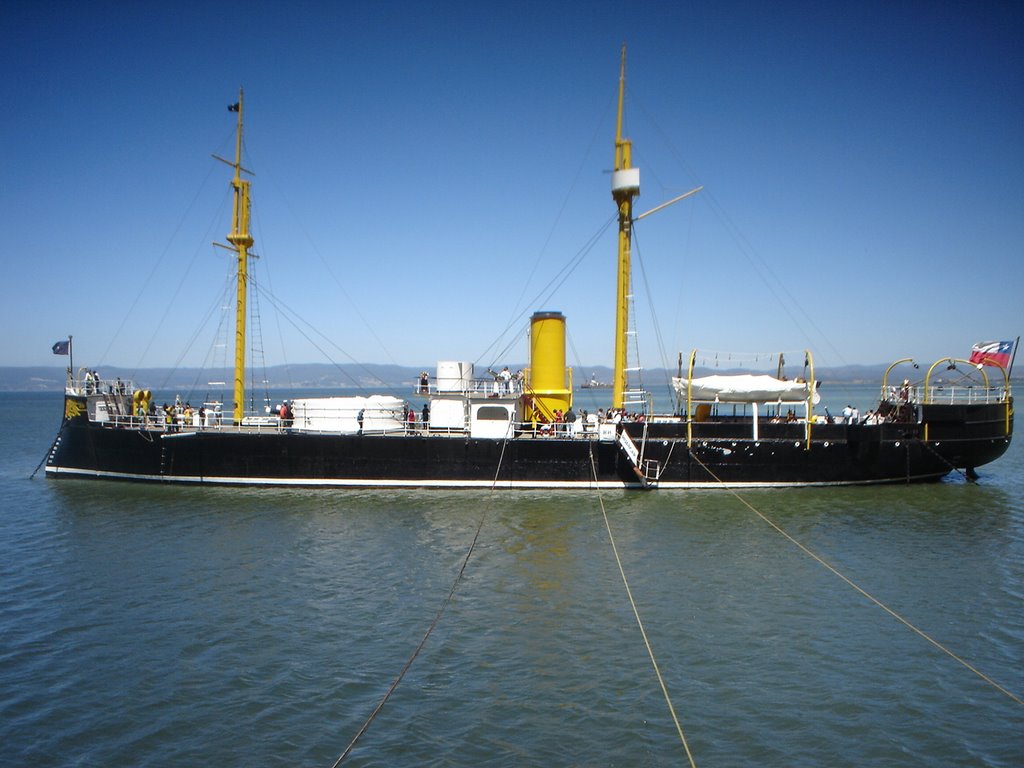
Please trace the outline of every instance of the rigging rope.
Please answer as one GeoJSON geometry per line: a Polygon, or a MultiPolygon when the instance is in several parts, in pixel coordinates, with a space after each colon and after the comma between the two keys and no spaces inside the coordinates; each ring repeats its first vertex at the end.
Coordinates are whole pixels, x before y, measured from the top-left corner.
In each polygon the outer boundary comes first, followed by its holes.
{"type": "MultiPolygon", "coordinates": [[[[816,346],[810,342],[812,335],[807,326],[820,338],[842,364],[848,364],[842,352],[832,343],[819,326],[814,317],[797,299],[789,288],[786,280],[780,277],[770,262],[763,257],[729,215],[725,208],[710,189],[705,189],[700,198],[721,223],[741,254],[793,324],[808,340],[808,346],[816,346]]],[[[685,160],[669,134],[635,95],[631,93],[631,106],[636,106],[643,114],[661,137],[669,151],[693,180],[700,177],[685,160]]],[[[653,168],[644,172],[654,174],[653,168]]]]}
{"type": "Polygon", "coordinates": [[[938,641],[860,586],[827,561],[787,532],[778,524],[750,503],[720,478],[697,456],[691,451],[690,456],[718,483],[744,506],[800,550],[868,600],[939,650],[972,672],[980,678],[1018,704],[1024,705],[1024,700],[1004,687],[938,641]]]}
{"type": "Polygon", "coordinates": [[[300,322],[307,326],[311,331],[323,339],[369,376],[379,382],[382,387],[397,395],[397,388],[389,384],[363,364],[359,362],[343,349],[339,345],[313,326],[293,309],[261,286],[257,290],[269,301],[280,317],[282,317],[319,352],[343,375],[350,379],[356,387],[365,388],[363,384],[350,372],[346,370],[332,358],[330,354],[299,326],[300,322]]]}
{"type": "Polygon", "coordinates": [[[556,214],[554,220],[546,238],[523,284],[522,290],[515,303],[505,331],[515,324],[522,314],[519,310],[530,284],[542,262],[557,228],[586,167],[587,162],[597,143],[599,137],[605,129],[605,118],[612,113],[615,107],[615,99],[611,97],[602,114],[602,119],[595,122],[593,132],[576,173],[556,214]]]}
{"type": "Polygon", "coordinates": [[[675,710],[642,621],[620,558],[599,485],[592,444],[588,447],[592,473],[604,521],[614,555],[624,586],[629,601],[661,689],[678,734],[687,756],[691,768],[696,768],[695,762],[675,710]]]}
{"type": "MultiPolygon", "coordinates": [[[[950,470],[959,474],[966,480],[970,482],[974,482],[966,472],[957,467],[928,444],[928,442],[918,437],[912,438],[937,458],[948,466],[950,470]]],[[[909,456],[909,446],[910,442],[908,440],[908,458],[909,456]]]]}
{"type": "MultiPolygon", "coordinates": [[[[280,314],[275,311],[274,315],[277,327],[278,341],[280,345],[280,354],[282,358],[289,389],[295,389],[291,374],[291,369],[288,362],[287,353],[288,348],[282,331],[280,314]]],[[[267,253],[265,249],[261,249],[261,255],[260,262],[266,275],[270,293],[274,294],[270,266],[271,260],[267,258],[267,253]]],[[[262,232],[261,221],[256,211],[252,211],[251,225],[257,232],[257,242],[265,242],[262,232]]]]}
{"type": "MultiPolygon", "coordinates": [[[[213,173],[215,166],[211,164],[206,176],[201,183],[194,196],[172,232],[167,242],[150,271],[139,288],[134,300],[125,314],[120,324],[110,339],[106,348],[100,357],[99,364],[103,364],[115,342],[124,328],[136,307],[142,299],[145,292],[170,250],[171,246],[205,188],[213,173]]],[[[147,345],[146,352],[151,346],[156,335],[155,329],[153,335],[147,345]]],[[[208,226],[206,234],[208,235],[214,225],[212,220],[208,226]]],[[[145,355],[145,351],[136,367],[140,364],[145,355]]],[[[195,253],[189,267],[195,262],[195,253]]]]}
{"type": "MultiPolygon", "coordinates": [[[[51,444],[51,448],[46,452],[41,460],[29,477],[28,479],[32,480],[46,461],[53,449],[53,447],[51,444]]],[[[55,438],[54,445],[56,442],[55,438]]],[[[59,432],[58,435],[59,438],[59,432]]]]}
{"type": "MultiPolygon", "coordinates": [[[[352,750],[392,695],[421,651],[447,609],[464,574],[479,539],[481,531],[488,515],[491,497],[489,495],[469,548],[449,592],[421,640],[385,694],[344,750],[330,768],[337,768],[349,756],[352,750]]],[[[496,487],[508,441],[507,437],[503,442],[495,474],[490,490],[492,494],[496,487]]]]}
{"type": "Polygon", "coordinates": [[[388,358],[392,364],[399,365],[388,348],[378,336],[372,323],[370,323],[360,310],[346,288],[346,283],[339,278],[328,260],[324,257],[310,233],[298,215],[288,196],[271,173],[265,176],[275,188],[312,250],[334,282],[338,290],[348,303],[364,326],[367,332],[374,340],[379,348],[388,358]]]}
{"type": "MultiPolygon", "coordinates": [[[[579,251],[550,278],[547,284],[538,291],[533,299],[524,306],[540,306],[547,303],[583,262],[599,241],[604,232],[615,222],[616,216],[611,216],[604,223],[591,237],[579,251]]],[[[522,320],[528,310],[524,308],[514,315],[495,339],[475,360],[483,360],[504,338],[516,324],[522,320]]],[[[511,340],[505,347],[506,352],[515,342],[511,340]]],[[[496,355],[494,359],[498,359],[501,355],[496,355]]]]}
{"type": "MultiPolygon", "coordinates": [[[[226,293],[216,296],[198,323],[173,364],[167,371],[157,390],[167,389],[169,383],[174,374],[181,366],[186,356],[197,341],[212,316],[222,306],[226,293]]],[[[196,389],[202,369],[196,371],[196,377],[192,385],[192,392],[196,389]]],[[[225,291],[230,289],[230,280],[225,285],[225,291]]]]}

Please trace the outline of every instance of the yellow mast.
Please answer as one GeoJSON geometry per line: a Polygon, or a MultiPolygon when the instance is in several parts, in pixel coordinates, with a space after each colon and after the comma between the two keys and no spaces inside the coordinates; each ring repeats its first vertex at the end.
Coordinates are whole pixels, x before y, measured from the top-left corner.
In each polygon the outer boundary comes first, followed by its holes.
{"type": "Polygon", "coordinates": [[[232,185],[234,192],[234,200],[231,232],[227,237],[237,254],[237,284],[233,421],[237,424],[241,423],[244,413],[245,389],[245,361],[248,270],[249,250],[255,242],[249,232],[250,212],[249,181],[241,178],[242,171],[241,160],[243,121],[243,89],[240,87],[238,102],[228,108],[237,113],[237,126],[236,147],[232,185]]]}
{"type": "Polygon", "coordinates": [[[639,194],[639,169],[631,167],[631,140],[622,138],[622,128],[625,79],[626,45],[622,46],[615,144],[615,163],[612,178],[612,194],[618,208],[618,256],[615,342],[612,408],[622,409],[627,384],[628,336],[629,306],[631,279],[631,233],[633,198],[639,194]]]}

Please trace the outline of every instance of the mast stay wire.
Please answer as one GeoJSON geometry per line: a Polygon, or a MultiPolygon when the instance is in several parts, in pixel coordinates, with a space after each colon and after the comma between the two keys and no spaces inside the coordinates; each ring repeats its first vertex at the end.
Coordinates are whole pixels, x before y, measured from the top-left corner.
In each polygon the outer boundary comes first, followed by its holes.
{"type": "Polygon", "coordinates": [[[691,451],[690,456],[725,490],[750,511],[805,554],[876,606],[888,614],[923,639],[1018,704],[1024,705],[1024,699],[1010,691],[938,641],[863,588],[822,557],[798,540],[772,519],[758,509],[727,483],[717,476],[711,468],[691,451]]]}
{"type": "Polygon", "coordinates": [[[158,389],[166,389],[170,379],[182,364],[184,359],[208,323],[210,318],[218,309],[222,307],[230,290],[232,282],[230,278],[225,284],[224,290],[216,296],[200,319],[188,340],[182,347],[180,352],[174,363],[168,370],[158,389]]]}
{"type": "MultiPolygon", "coordinates": [[[[654,306],[654,295],[651,289],[641,251],[635,227],[631,225],[632,231],[632,243],[636,246],[634,250],[641,274],[644,290],[647,297],[647,302],[659,354],[661,358],[661,364],[666,376],[665,384],[671,388],[671,370],[663,336],[654,306]]],[[[637,365],[639,365],[639,344],[637,340],[637,365]]],[[[635,307],[635,301],[630,304],[635,307]]]]}
{"type": "Polygon", "coordinates": [[[257,367],[262,373],[262,387],[266,407],[270,406],[269,380],[267,374],[265,347],[262,330],[262,316],[259,305],[259,281],[256,269],[249,271],[250,285],[256,289],[251,292],[249,327],[251,331],[247,332],[249,344],[249,353],[251,362],[248,367],[250,382],[247,392],[252,408],[255,408],[256,376],[257,367]]]}
{"type": "Polygon", "coordinates": [[[507,327],[514,325],[518,319],[522,317],[520,309],[524,297],[539,267],[572,196],[582,176],[588,159],[596,146],[599,136],[604,127],[605,118],[615,107],[615,97],[610,97],[600,119],[595,121],[594,130],[589,143],[583,155],[576,173],[568,189],[540,250],[523,285],[521,292],[512,308],[507,327]]]}
{"type": "Polygon", "coordinates": [[[397,396],[399,393],[394,386],[389,384],[343,349],[327,336],[306,320],[293,309],[260,285],[257,289],[265,299],[269,301],[276,311],[282,316],[342,374],[352,381],[353,385],[362,389],[366,388],[352,374],[344,369],[328,352],[300,327],[302,323],[370,377],[378,382],[382,388],[386,388],[397,396]]]}
{"type": "MultiPolygon", "coordinates": [[[[298,322],[288,316],[289,312],[300,321],[322,338],[326,340],[349,360],[359,366],[367,375],[376,380],[383,386],[397,394],[393,386],[389,385],[378,376],[357,361],[329,338],[287,305],[281,301],[258,281],[253,279],[253,287],[257,290],[253,293],[258,293],[271,302],[272,306],[277,310],[276,317],[280,335],[280,318],[282,314],[293,325],[306,340],[310,342],[321,354],[356,386],[361,387],[360,382],[350,373],[346,371],[319,345],[307,334],[300,328],[298,322]]],[[[346,298],[353,307],[355,306],[332,270],[315,245],[305,229],[300,222],[300,228],[314,251],[327,268],[331,276],[339,286],[346,298]]],[[[270,182],[277,188],[279,193],[284,201],[286,206],[292,214],[296,221],[298,221],[290,202],[273,179],[273,176],[268,176],[270,182]]],[[[360,319],[367,324],[371,334],[378,343],[387,356],[394,362],[394,358],[369,326],[364,317],[360,314],[360,319]]],[[[189,267],[185,272],[174,295],[176,297],[180,291],[195,260],[196,256],[194,255],[189,267]]],[[[216,226],[216,222],[222,218],[217,212],[212,218],[209,226],[207,229],[207,239],[211,230],[216,226]]],[[[158,329],[165,319],[173,302],[173,298],[163,317],[157,327],[158,329]]],[[[175,369],[179,366],[187,351],[187,347],[179,358],[175,366],[175,369]]],[[[219,302],[223,302],[226,296],[223,294],[217,298],[219,302]]],[[[286,362],[285,364],[289,371],[288,375],[291,376],[290,367],[286,362]]],[[[264,268],[269,276],[269,268],[264,264],[264,268]]],[[[258,226],[260,220],[254,216],[255,222],[258,226]]],[[[263,261],[262,254],[259,254],[259,261],[263,261]]],[[[209,312],[202,322],[205,324],[209,312]]],[[[358,308],[356,308],[357,315],[359,313],[358,308]]],[[[282,350],[286,346],[282,344],[282,350]]]]}
{"type": "MultiPolygon", "coordinates": [[[[287,378],[289,388],[294,388],[290,366],[287,355],[288,346],[285,342],[281,324],[280,314],[275,311],[274,315],[281,355],[287,378]]],[[[267,252],[265,248],[261,248],[260,261],[263,267],[270,292],[273,293],[273,285],[270,267],[270,261],[267,257],[267,252]]],[[[252,217],[252,225],[258,230],[259,234],[257,241],[266,245],[266,241],[263,237],[262,221],[258,214],[258,208],[253,205],[252,217]]]]}
{"type": "MultiPolygon", "coordinates": [[[[226,359],[226,342],[222,343],[228,331],[226,317],[227,311],[226,307],[233,292],[234,282],[231,275],[228,275],[220,299],[220,319],[202,364],[197,370],[195,377],[190,388],[188,398],[201,392],[201,379],[204,372],[215,370],[219,367],[228,370],[228,365],[226,359]],[[215,358],[221,351],[220,366],[215,358]]],[[[205,384],[204,400],[210,399],[212,391],[210,386],[215,386],[214,382],[209,381],[209,375],[205,384]]],[[[224,399],[223,389],[213,397],[224,399]]],[[[163,382],[162,389],[166,389],[168,378],[163,382]]],[[[220,382],[219,386],[223,387],[224,383],[220,382]]]]}
{"type": "MultiPolygon", "coordinates": [[[[190,274],[196,262],[201,251],[204,251],[204,246],[199,244],[194,251],[191,259],[185,269],[181,271],[181,275],[176,286],[169,299],[162,315],[154,327],[149,340],[139,356],[132,374],[131,378],[135,379],[135,372],[139,369],[163,326],[183,289],[189,280],[190,274]]],[[[218,216],[214,215],[207,228],[205,237],[208,242],[218,216]]],[[[179,356],[174,368],[175,369],[180,365],[189,349],[187,345],[179,356]]],[[[202,322],[206,323],[206,317],[202,322]]]]}
{"type": "Polygon", "coordinates": [[[449,592],[442,602],[432,622],[428,627],[421,640],[379,702],[344,750],[330,768],[337,768],[346,759],[395,691],[409,669],[418,656],[449,606],[460,583],[479,540],[482,529],[489,515],[491,505],[501,470],[508,440],[507,436],[502,442],[501,448],[495,472],[483,511],[468,549],[449,592]]]}
{"type": "Polygon", "coordinates": [[[624,587],[629,602],[650,659],[663,696],[691,767],[696,768],[696,764],[659,667],[632,593],[617,547],[601,492],[593,452],[592,443],[589,447],[589,455],[592,475],[594,482],[600,507],[612,550],[624,587]]]}
{"type": "MultiPolygon", "coordinates": [[[[760,255],[712,192],[705,190],[701,197],[707,201],[710,209],[720,221],[746,260],[754,269],[763,283],[796,327],[810,343],[812,335],[792,310],[793,307],[842,364],[848,363],[840,351],[820,329],[814,319],[790,291],[786,284],[760,255]]],[[[648,120],[677,161],[693,178],[697,178],[693,168],[687,163],[667,133],[630,90],[631,103],[638,107],[648,120]]]]}
{"type": "MultiPolygon", "coordinates": [[[[608,218],[590,238],[552,277],[534,296],[533,300],[525,305],[508,323],[489,346],[478,356],[476,360],[484,359],[510,332],[515,324],[521,321],[525,315],[529,306],[540,306],[542,302],[546,303],[581,265],[597,244],[601,237],[616,219],[617,215],[608,218]]],[[[519,339],[513,339],[495,356],[495,360],[500,359],[519,339]]]]}
{"type": "MultiPolygon", "coordinates": [[[[103,365],[110,351],[160,267],[170,250],[173,243],[192,210],[200,198],[210,180],[216,166],[211,164],[206,175],[201,182],[193,197],[180,218],[166,243],[137,292],[135,297],[99,359],[97,366],[103,365]]],[[[155,328],[153,335],[143,353],[143,357],[150,347],[157,332],[155,328]]],[[[207,238],[213,226],[212,219],[207,229],[207,238]]],[[[173,296],[168,305],[173,305],[173,296]]],[[[136,368],[141,365],[141,356],[136,368]]]]}
{"type": "MultiPolygon", "coordinates": [[[[525,307],[548,301],[578,268],[598,243],[601,237],[616,219],[613,215],[595,232],[579,251],[562,266],[543,287],[536,292],[532,301],[526,304],[525,307]]],[[[300,228],[314,252],[327,269],[329,273],[359,317],[390,360],[397,365],[394,358],[361,313],[330,266],[319,251],[306,230],[300,223],[300,228]]],[[[394,391],[393,387],[382,380],[366,368],[297,313],[274,296],[261,289],[261,293],[280,311],[282,306],[327,341],[352,362],[360,366],[365,372],[385,386],[394,391]]],[[[483,359],[508,335],[516,324],[522,321],[528,309],[524,308],[514,313],[505,327],[494,340],[476,359],[478,361],[483,359]]],[[[334,360],[286,315],[286,319],[336,367],[342,370],[334,360]]],[[[507,343],[495,356],[495,361],[506,355],[519,340],[521,333],[507,343]]],[[[289,201],[271,176],[270,181],[276,187],[294,218],[299,221],[289,201]]],[[[350,374],[346,375],[358,386],[358,382],[350,374]]]]}
{"type": "Polygon", "coordinates": [[[339,290],[373,339],[392,364],[400,365],[387,347],[374,330],[373,326],[363,314],[346,289],[344,283],[339,279],[327,260],[323,256],[302,220],[298,216],[294,207],[282,187],[278,185],[272,174],[266,177],[277,191],[311,249],[325,268],[339,290]]]}

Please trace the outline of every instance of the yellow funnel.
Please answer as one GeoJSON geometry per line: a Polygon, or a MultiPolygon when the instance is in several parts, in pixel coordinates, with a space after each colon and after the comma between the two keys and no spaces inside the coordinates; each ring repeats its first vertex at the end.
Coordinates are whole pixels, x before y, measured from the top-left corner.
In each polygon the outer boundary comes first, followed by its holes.
{"type": "Polygon", "coordinates": [[[535,312],[531,318],[529,387],[534,399],[533,413],[526,416],[535,421],[540,415],[550,422],[556,409],[566,411],[572,406],[572,391],[569,379],[569,371],[566,367],[565,344],[565,316],[560,312],[535,312]]]}

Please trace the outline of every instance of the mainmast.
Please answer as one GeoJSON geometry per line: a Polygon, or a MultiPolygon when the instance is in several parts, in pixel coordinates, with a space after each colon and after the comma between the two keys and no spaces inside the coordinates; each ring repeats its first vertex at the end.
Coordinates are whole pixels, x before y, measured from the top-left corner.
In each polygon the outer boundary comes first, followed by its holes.
{"type": "Polygon", "coordinates": [[[615,163],[612,178],[612,194],[618,208],[618,254],[615,346],[614,359],[612,408],[619,409],[623,408],[625,390],[627,385],[628,331],[631,278],[631,235],[633,198],[639,194],[639,169],[631,167],[631,140],[622,138],[623,104],[624,100],[626,48],[623,44],[621,58],[615,145],[615,163]]]}
{"type": "Polygon", "coordinates": [[[248,272],[249,250],[255,242],[249,232],[250,212],[249,181],[241,178],[242,171],[249,172],[241,166],[243,119],[243,89],[240,87],[238,102],[228,108],[237,113],[237,127],[235,161],[229,164],[234,168],[232,183],[234,198],[231,234],[226,238],[237,253],[237,281],[233,420],[235,424],[240,424],[244,414],[245,390],[245,362],[248,272]]]}

